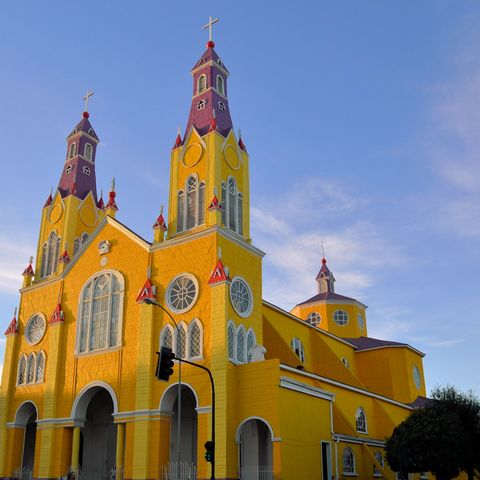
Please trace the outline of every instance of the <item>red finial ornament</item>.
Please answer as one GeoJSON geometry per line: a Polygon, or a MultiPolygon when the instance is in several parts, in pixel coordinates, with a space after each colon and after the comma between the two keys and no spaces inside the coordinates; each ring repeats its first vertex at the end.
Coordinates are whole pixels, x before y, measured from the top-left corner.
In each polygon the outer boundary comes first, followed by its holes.
{"type": "Polygon", "coordinates": [[[18,331],[18,323],[16,318],[17,312],[17,308],[15,308],[14,315],[7,329],[4,334],[5,336],[13,334],[16,334],[18,331]]]}
{"type": "Polygon", "coordinates": [[[109,193],[109,199],[107,205],[107,207],[112,208],[116,210],[118,210],[118,208],[115,201],[116,194],[115,191],[115,178],[112,179],[112,184],[111,189],[109,193]]]}
{"type": "Polygon", "coordinates": [[[215,46],[215,44],[213,40],[209,40],[207,43],[207,48],[214,48],[215,46]]]}
{"type": "Polygon", "coordinates": [[[178,131],[174,146],[174,149],[179,147],[183,145],[182,139],[181,136],[180,128],[178,128],[178,131]]]}
{"type": "Polygon", "coordinates": [[[322,264],[324,264],[324,266],[327,262],[328,261],[324,258],[322,258],[322,264]]]}
{"type": "Polygon", "coordinates": [[[104,204],[103,195],[102,193],[100,197],[100,198],[97,204],[97,206],[98,208],[103,210],[105,206],[104,204]]]}
{"type": "Polygon", "coordinates": [[[46,201],[44,205],[44,208],[51,205],[52,201],[53,201],[52,194],[51,192],[50,194],[46,201]]]}
{"type": "Polygon", "coordinates": [[[157,218],[155,222],[152,227],[153,229],[157,229],[158,228],[164,231],[165,231],[168,229],[165,221],[163,215],[163,204],[160,209],[160,214],[157,218]]]}
{"type": "Polygon", "coordinates": [[[33,257],[30,257],[29,263],[27,267],[24,270],[22,275],[25,276],[34,276],[35,274],[32,265],[33,261],[33,257]]]}
{"type": "Polygon", "coordinates": [[[85,117],[85,119],[89,118],[89,113],[86,111],[84,111],[82,115],[84,119],[85,117]]]}

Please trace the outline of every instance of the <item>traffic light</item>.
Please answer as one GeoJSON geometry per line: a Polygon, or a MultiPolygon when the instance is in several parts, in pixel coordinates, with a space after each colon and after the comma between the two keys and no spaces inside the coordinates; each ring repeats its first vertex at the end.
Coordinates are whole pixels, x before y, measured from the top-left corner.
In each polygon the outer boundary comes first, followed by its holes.
{"type": "Polygon", "coordinates": [[[214,447],[215,449],[214,442],[212,441],[207,441],[204,446],[205,446],[205,452],[204,457],[207,462],[213,463],[214,457],[214,447]]]}
{"type": "Polygon", "coordinates": [[[173,368],[174,364],[173,359],[175,358],[175,354],[173,353],[171,348],[167,347],[161,347],[161,351],[156,353],[160,356],[158,356],[156,371],[155,375],[159,380],[168,381],[170,376],[173,374],[173,368]]]}

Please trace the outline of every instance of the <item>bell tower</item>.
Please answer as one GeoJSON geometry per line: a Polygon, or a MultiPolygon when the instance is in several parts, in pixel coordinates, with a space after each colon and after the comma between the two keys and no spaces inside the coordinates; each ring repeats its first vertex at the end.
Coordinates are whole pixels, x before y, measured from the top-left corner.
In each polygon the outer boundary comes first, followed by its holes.
{"type": "Polygon", "coordinates": [[[35,282],[57,275],[63,271],[71,260],[88,240],[89,236],[106,214],[103,209],[103,199],[97,200],[95,172],[96,149],[99,143],[99,139],[92,126],[89,119],[88,106],[88,98],[94,93],[89,91],[84,98],[86,105],[80,121],[67,137],[67,146],[66,157],[57,189],[49,195],[42,212],[41,226],[37,251],[35,271],[36,273],[35,282]]]}
{"type": "MultiPolygon", "coordinates": [[[[241,136],[235,134],[229,108],[227,84],[229,73],[225,65],[215,50],[215,44],[210,36],[206,50],[192,69],[193,91],[190,111],[184,136],[179,131],[171,155],[168,239],[197,232],[197,231],[215,226],[227,229],[240,239],[250,241],[249,194],[249,158],[241,136]]],[[[215,21],[209,21],[209,29],[215,21]]]]}

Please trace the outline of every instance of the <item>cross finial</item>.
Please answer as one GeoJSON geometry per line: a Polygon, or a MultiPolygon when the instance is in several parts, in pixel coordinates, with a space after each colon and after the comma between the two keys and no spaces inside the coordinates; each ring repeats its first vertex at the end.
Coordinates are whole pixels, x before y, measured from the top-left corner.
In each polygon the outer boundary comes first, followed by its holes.
{"type": "Polygon", "coordinates": [[[83,99],[85,102],[85,107],[84,111],[87,112],[88,112],[88,103],[89,97],[93,96],[94,94],[94,92],[90,90],[87,90],[87,92],[83,99]]]}
{"type": "Polygon", "coordinates": [[[211,15],[209,18],[209,22],[205,25],[204,24],[203,29],[207,29],[208,27],[209,33],[209,42],[213,41],[212,40],[212,26],[220,20],[218,18],[212,19],[211,15]]]}
{"type": "Polygon", "coordinates": [[[163,203],[160,207],[160,215],[163,215],[164,207],[163,203]]]}
{"type": "Polygon", "coordinates": [[[324,243],[325,242],[321,241],[322,256],[323,260],[325,258],[324,243]]]}
{"type": "Polygon", "coordinates": [[[29,261],[30,264],[34,263],[33,262],[33,256],[30,256],[29,261]]]}
{"type": "Polygon", "coordinates": [[[111,187],[111,191],[114,192],[115,192],[115,177],[112,178],[111,187]]]}
{"type": "Polygon", "coordinates": [[[18,310],[16,306],[14,309],[14,317],[18,316],[17,315],[18,310]]]}

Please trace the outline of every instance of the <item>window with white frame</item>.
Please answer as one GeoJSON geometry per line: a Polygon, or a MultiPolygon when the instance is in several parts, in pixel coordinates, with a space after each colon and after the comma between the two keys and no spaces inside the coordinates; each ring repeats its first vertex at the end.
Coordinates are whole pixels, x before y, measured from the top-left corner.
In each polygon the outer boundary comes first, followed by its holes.
{"type": "Polygon", "coordinates": [[[203,99],[199,101],[197,105],[197,110],[201,110],[205,108],[206,104],[207,103],[205,99],[203,99]]]}
{"type": "Polygon", "coordinates": [[[197,93],[200,93],[206,89],[207,79],[206,75],[204,74],[203,74],[199,76],[197,83],[197,93]]]}
{"type": "Polygon", "coordinates": [[[26,378],[26,383],[29,384],[34,383],[35,379],[35,365],[36,361],[35,354],[32,352],[28,357],[27,361],[26,378]]]}
{"type": "Polygon", "coordinates": [[[355,418],[356,420],[356,431],[362,433],[367,433],[367,421],[365,412],[363,408],[359,407],[356,412],[355,418]]]}
{"type": "Polygon", "coordinates": [[[363,330],[364,328],[364,318],[362,314],[363,313],[358,313],[357,318],[358,325],[360,330],[363,330]]]}
{"type": "Polygon", "coordinates": [[[57,235],[56,231],[52,231],[49,236],[47,241],[44,243],[42,251],[42,263],[41,274],[42,278],[49,276],[56,271],[56,267],[59,256],[60,243],[61,239],[57,235]]]}
{"type": "Polygon", "coordinates": [[[67,165],[65,172],[67,174],[68,174],[72,171],[73,167],[72,164],[68,164],[70,165],[67,165]]]}
{"type": "Polygon", "coordinates": [[[417,389],[420,389],[421,385],[421,376],[420,371],[416,365],[414,365],[413,368],[413,377],[414,383],[417,389]]]}
{"type": "Polygon", "coordinates": [[[303,344],[299,338],[295,337],[291,340],[291,345],[292,349],[297,356],[300,360],[303,363],[305,359],[304,354],[304,349],[303,344]]]}
{"type": "Polygon", "coordinates": [[[246,281],[239,277],[234,277],[230,285],[230,299],[233,307],[237,314],[242,317],[248,317],[251,313],[253,306],[253,302],[252,293],[250,288],[246,281]]]}
{"type": "Polygon", "coordinates": [[[19,360],[18,367],[17,379],[17,383],[18,385],[22,385],[26,383],[26,371],[27,363],[26,356],[22,355],[19,360]]]}
{"type": "Polygon", "coordinates": [[[321,317],[320,313],[316,312],[311,312],[307,317],[306,322],[313,326],[318,327],[318,326],[321,322],[321,317]]]}
{"type": "Polygon", "coordinates": [[[44,378],[45,368],[45,354],[42,350],[37,356],[36,360],[35,377],[35,382],[38,383],[42,383],[44,378]]]}
{"type": "Polygon", "coordinates": [[[90,176],[91,172],[90,168],[88,166],[84,166],[82,170],[85,175],[90,176]]]}
{"type": "Polygon", "coordinates": [[[170,310],[176,313],[184,313],[191,309],[195,303],[198,297],[199,291],[198,281],[196,280],[195,276],[189,273],[185,273],[178,275],[172,280],[167,288],[166,295],[166,299],[168,307],[170,310]]]}
{"type": "Polygon", "coordinates": [[[246,338],[245,330],[243,326],[244,325],[240,325],[237,330],[236,337],[236,358],[239,363],[245,363],[246,361],[246,338]]]}
{"type": "Polygon", "coordinates": [[[202,328],[200,323],[197,318],[190,322],[188,329],[188,346],[189,358],[193,359],[202,357],[202,328]]]}
{"type": "Polygon", "coordinates": [[[342,310],[338,310],[334,312],[333,317],[334,321],[340,326],[343,326],[347,324],[349,320],[349,317],[347,312],[342,310]]]}
{"type": "Polygon", "coordinates": [[[228,344],[228,356],[230,360],[235,360],[235,338],[236,334],[235,331],[235,327],[232,321],[229,321],[228,324],[227,328],[228,344]]]}
{"type": "Polygon", "coordinates": [[[219,110],[223,112],[224,110],[225,112],[226,107],[225,109],[225,105],[221,100],[220,102],[219,100],[218,105],[219,110]]]}
{"type": "Polygon", "coordinates": [[[355,474],[356,472],[355,457],[353,450],[349,447],[348,447],[343,450],[343,473],[346,474],[355,474]]]}
{"type": "Polygon", "coordinates": [[[224,96],[225,94],[224,82],[224,78],[220,75],[217,75],[216,80],[216,88],[218,92],[219,93],[224,96]]]}
{"type": "Polygon", "coordinates": [[[177,232],[181,232],[195,227],[201,225],[205,222],[205,189],[206,185],[205,181],[198,181],[197,175],[190,175],[186,182],[185,190],[180,190],[177,195],[177,232]]]}
{"type": "Polygon", "coordinates": [[[30,317],[30,318],[27,322],[25,329],[25,337],[27,341],[30,345],[34,345],[40,342],[44,335],[46,330],[46,323],[45,319],[42,314],[37,313],[30,317]]]}
{"type": "Polygon", "coordinates": [[[178,357],[188,359],[198,359],[203,357],[203,328],[201,322],[197,319],[193,319],[188,326],[183,322],[178,324],[178,330],[169,324],[165,325],[160,334],[160,347],[168,347],[172,349],[178,357]]]}
{"type": "Polygon", "coordinates": [[[92,161],[92,157],[93,149],[92,145],[91,145],[87,143],[84,148],[84,158],[89,161],[92,161]]]}
{"type": "Polygon", "coordinates": [[[253,349],[254,348],[256,344],[256,340],[255,335],[252,329],[249,329],[247,333],[247,340],[246,344],[247,350],[247,361],[250,362],[253,349]]]}
{"type": "Polygon", "coordinates": [[[229,177],[227,182],[222,182],[221,187],[221,201],[223,209],[222,214],[222,223],[231,230],[243,235],[243,195],[238,191],[237,182],[233,177],[229,177]]]}
{"type": "Polygon", "coordinates": [[[79,301],[79,317],[77,336],[77,353],[84,353],[120,346],[124,288],[124,280],[119,272],[104,271],[91,278],[83,288],[79,301]]]}
{"type": "MultiPolygon", "coordinates": [[[[384,467],[384,460],[382,455],[380,451],[378,451],[378,450],[374,452],[374,457],[377,462],[380,466],[383,471],[384,467]]],[[[382,473],[374,463],[373,468],[373,475],[377,477],[382,475],[382,473]]]]}
{"type": "Polygon", "coordinates": [[[75,156],[76,152],[76,143],[72,143],[70,146],[69,153],[69,158],[73,158],[75,156]]]}

